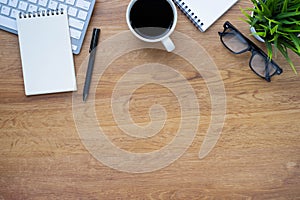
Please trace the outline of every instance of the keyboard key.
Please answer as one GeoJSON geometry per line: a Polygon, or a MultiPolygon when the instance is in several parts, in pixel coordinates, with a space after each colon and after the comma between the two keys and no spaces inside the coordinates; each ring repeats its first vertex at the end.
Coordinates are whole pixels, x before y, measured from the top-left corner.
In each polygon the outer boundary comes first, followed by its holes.
{"type": "Polygon", "coordinates": [[[48,0],[39,0],[38,4],[44,7],[46,7],[48,2],[48,0]]]}
{"type": "Polygon", "coordinates": [[[75,1],[76,0],[66,0],[66,3],[70,5],[74,5],[75,1]]]}
{"type": "Polygon", "coordinates": [[[63,4],[59,4],[59,5],[58,9],[61,10],[62,9],[66,11],[68,7],[67,5],[63,4]]]}
{"type": "Polygon", "coordinates": [[[78,18],[84,20],[86,19],[88,13],[85,11],[80,10],[78,14],[78,18]]]}
{"type": "Polygon", "coordinates": [[[13,18],[6,17],[2,15],[0,15],[0,25],[3,26],[7,27],[14,30],[17,30],[16,20],[12,19],[13,18]]]}
{"type": "Polygon", "coordinates": [[[48,7],[53,10],[56,10],[58,5],[58,3],[56,1],[52,0],[49,2],[49,6],[48,7]]]}
{"type": "Polygon", "coordinates": [[[69,7],[68,12],[69,15],[75,17],[77,14],[78,9],[77,11],[77,9],[73,7],[69,7]]]}
{"type": "Polygon", "coordinates": [[[18,16],[19,12],[18,10],[14,9],[13,8],[10,15],[12,18],[16,18],[18,16]]]}
{"type": "Polygon", "coordinates": [[[27,0],[30,2],[34,4],[38,3],[37,2],[37,0],[27,0]]]}
{"type": "Polygon", "coordinates": [[[28,6],[28,3],[23,1],[20,1],[19,4],[18,8],[21,10],[26,11],[28,6]]]}
{"type": "Polygon", "coordinates": [[[72,45],[72,50],[75,51],[77,50],[78,46],[76,45],[72,45]]]}
{"type": "Polygon", "coordinates": [[[8,0],[0,0],[0,3],[7,4],[8,0]]]}
{"type": "Polygon", "coordinates": [[[9,0],[9,1],[8,5],[12,7],[15,7],[16,9],[18,2],[18,0],[9,0]]]}
{"type": "Polygon", "coordinates": [[[75,30],[77,29],[70,28],[70,36],[75,39],[79,40],[81,36],[81,31],[75,30]]]}
{"type": "Polygon", "coordinates": [[[1,14],[9,16],[11,9],[11,8],[6,6],[2,6],[1,10],[1,14]]]}
{"type": "Polygon", "coordinates": [[[28,8],[28,12],[37,12],[37,8],[38,10],[37,6],[30,4],[28,8]]]}
{"type": "Polygon", "coordinates": [[[72,27],[82,30],[84,26],[84,21],[79,20],[71,17],[69,17],[69,25],[72,27]]]}
{"type": "Polygon", "coordinates": [[[42,7],[40,7],[39,6],[38,11],[41,12],[45,11],[46,12],[48,10],[42,7]]]}
{"type": "Polygon", "coordinates": [[[78,0],[76,4],[77,7],[87,10],[89,9],[91,3],[87,1],[83,0],[78,0]]]}

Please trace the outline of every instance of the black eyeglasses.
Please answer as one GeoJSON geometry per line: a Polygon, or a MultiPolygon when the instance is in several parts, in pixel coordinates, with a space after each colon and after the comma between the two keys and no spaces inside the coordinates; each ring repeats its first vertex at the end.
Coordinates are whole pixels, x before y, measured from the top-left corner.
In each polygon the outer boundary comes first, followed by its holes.
{"type": "Polygon", "coordinates": [[[223,32],[219,32],[220,37],[221,41],[225,47],[233,53],[236,54],[241,54],[245,52],[250,51],[252,54],[251,59],[250,57],[249,65],[252,71],[260,77],[264,79],[269,82],[271,81],[271,77],[276,74],[279,75],[281,74],[283,70],[272,60],[269,59],[266,53],[257,46],[250,40],[246,37],[239,31],[229,22],[225,22],[223,26],[224,28],[223,32]]]}

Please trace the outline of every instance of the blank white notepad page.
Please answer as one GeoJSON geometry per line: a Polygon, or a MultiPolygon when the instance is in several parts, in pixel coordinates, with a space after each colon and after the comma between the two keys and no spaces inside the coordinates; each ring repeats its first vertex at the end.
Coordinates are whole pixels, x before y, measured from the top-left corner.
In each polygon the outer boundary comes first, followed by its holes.
{"type": "Polygon", "coordinates": [[[189,18],[201,31],[205,31],[219,18],[230,8],[239,0],[174,0],[174,1],[179,7],[189,18]]]}
{"type": "Polygon", "coordinates": [[[67,13],[63,11],[48,11],[47,13],[21,15],[17,20],[18,33],[23,74],[26,95],[32,95],[70,91],[74,91],[77,89],[74,65],[70,39],[67,13]]]}

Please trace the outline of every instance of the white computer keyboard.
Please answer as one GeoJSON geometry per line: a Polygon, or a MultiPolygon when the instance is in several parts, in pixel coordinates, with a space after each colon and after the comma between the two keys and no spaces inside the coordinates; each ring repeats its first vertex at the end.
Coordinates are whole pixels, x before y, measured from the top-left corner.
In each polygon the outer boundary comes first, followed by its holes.
{"type": "Polygon", "coordinates": [[[70,34],[71,38],[73,53],[77,54],[80,52],[83,41],[92,13],[96,0],[0,0],[0,29],[16,34],[17,34],[17,30],[16,19],[20,12],[25,13],[32,12],[40,12],[50,10],[59,10],[63,9],[68,11],[69,19],[70,34]]]}

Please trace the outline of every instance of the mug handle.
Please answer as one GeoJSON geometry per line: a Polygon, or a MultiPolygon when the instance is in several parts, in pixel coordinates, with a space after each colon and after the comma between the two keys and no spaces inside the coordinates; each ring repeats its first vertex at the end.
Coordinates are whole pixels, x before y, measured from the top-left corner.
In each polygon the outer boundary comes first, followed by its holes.
{"type": "Polygon", "coordinates": [[[162,39],[162,43],[167,51],[170,52],[171,52],[175,49],[175,45],[174,44],[170,38],[171,37],[169,37],[165,38],[163,41],[162,39]]]}

